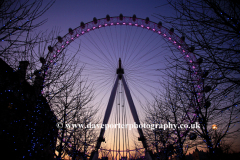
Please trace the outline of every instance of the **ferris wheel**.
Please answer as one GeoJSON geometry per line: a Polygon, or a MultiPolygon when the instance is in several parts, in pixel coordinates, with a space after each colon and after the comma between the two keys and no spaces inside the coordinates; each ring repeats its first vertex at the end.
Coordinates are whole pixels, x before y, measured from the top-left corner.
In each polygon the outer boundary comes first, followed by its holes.
{"type": "MultiPolygon", "coordinates": [[[[102,123],[131,123],[136,122],[135,114],[141,119],[136,123],[140,123],[142,117],[144,117],[144,112],[142,108],[145,104],[152,101],[154,95],[156,95],[161,88],[160,82],[164,81],[164,71],[168,63],[173,63],[171,60],[173,46],[179,54],[178,58],[184,58],[193,72],[192,77],[195,89],[199,94],[197,101],[200,102],[202,99],[202,85],[200,76],[197,74],[201,69],[194,54],[189,46],[184,42],[184,37],[180,37],[174,33],[174,28],[168,29],[163,26],[161,22],[155,23],[149,20],[149,18],[144,19],[138,18],[134,15],[131,17],[126,17],[120,14],[120,16],[114,17],[107,16],[101,19],[93,18],[93,21],[86,23],[81,22],[79,27],[72,29],[70,28],[68,33],[62,37],[57,37],[58,41],[55,45],[48,48],[50,53],[46,59],[47,68],[41,73],[45,75],[53,68],[57,57],[65,50],[70,53],[77,52],[80,66],[84,65],[83,76],[88,77],[89,83],[93,84],[96,96],[96,103],[99,103],[102,118],[110,110],[106,108],[114,91],[116,93],[112,99],[111,109],[107,119],[102,123]],[[132,104],[130,104],[126,94],[130,94],[131,98],[134,103],[135,113],[131,110],[132,104]],[[125,92],[127,88],[128,93],[125,92]],[[116,108],[114,103],[116,103],[116,108]]],[[[129,145],[128,141],[122,142],[119,132],[123,135],[123,140],[127,136],[133,139],[128,131],[114,130],[113,139],[110,145],[117,150],[111,149],[112,152],[120,153],[120,150],[129,150],[129,145]]],[[[188,115],[181,120],[187,123],[193,123],[197,120],[194,112],[197,108],[192,107],[188,115]]],[[[103,138],[104,131],[99,138],[103,138]]],[[[98,143],[96,149],[100,148],[98,143]]],[[[123,152],[122,157],[126,157],[123,152]]]]}

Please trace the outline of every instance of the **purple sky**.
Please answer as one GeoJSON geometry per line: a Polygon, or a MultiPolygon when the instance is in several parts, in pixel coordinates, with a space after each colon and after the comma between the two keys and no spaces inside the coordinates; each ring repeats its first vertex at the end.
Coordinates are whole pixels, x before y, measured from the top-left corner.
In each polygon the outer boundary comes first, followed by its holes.
{"type": "MultiPolygon", "coordinates": [[[[150,21],[156,22],[160,21],[158,19],[152,16],[155,13],[165,15],[170,13],[168,8],[164,7],[159,8],[155,8],[155,7],[166,4],[166,1],[152,0],[91,0],[57,0],[53,6],[40,18],[43,19],[48,19],[47,23],[46,23],[38,29],[43,31],[47,30],[51,31],[55,27],[60,28],[61,31],[60,36],[63,36],[68,33],[68,28],[75,28],[79,26],[81,21],[85,23],[92,21],[94,17],[99,18],[105,18],[108,13],[111,16],[119,16],[120,12],[123,16],[127,16],[131,17],[135,13],[137,17],[145,19],[146,17],[150,17],[150,21]]],[[[109,84],[109,86],[103,91],[107,93],[104,103],[106,105],[113,84],[109,84]]],[[[140,107],[137,104],[136,99],[134,99],[137,110],[141,120],[143,114],[140,107]]],[[[114,135],[106,131],[105,136],[109,139],[106,139],[109,145],[112,146],[111,139],[113,139],[108,136],[114,135]]],[[[128,119],[128,124],[133,123],[129,108],[127,115],[130,119],[128,119]]],[[[109,122],[110,124],[114,124],[114,116],[111,116],[109,122]]],[[[105,107],[99,111],[102,116],[105,112],[105,107]]],[[[113,108],[111,115],[115,115],[115,109],[113,108]]],[[[130,135],[131,140],[137,138],[130,135]]],[[[84,45],[82,42],[82,51],[84,51],[84,45]]],[[[132,89],[133,85],[129,84],[130,90],[132,89]]],[[[86,42],[88,46],[91,42],[86,42]]],[[[161,38],[159,35],[158,37],[160,40],[161,38]]],[[[92,48],[91,44],[89,48],[92,48]]],[[[115,77],[113,74],[113,80],[115,77]]],[[[115,72],[115,69],[112,71],[115,72]]],[[[114,103],[114,107],[116,107],[114,103]]]]}
{"type": "Polygon", "coordinates": [[[85,23],[92,21],[93,17],[100,18],[104,18],[108,14],[111,16],[118,16],[121,12],[125,16],[131,16],[135,13],[138,18],[144,18],[149,17],[151,21],[158,22],[159,20],[151,15],[155,14],[153,13],[158,13],[164,15],[170,14],[171,12],[168,7],[155,8],[155,7],[166,4],[166,0],[57,0],[53,6],[40,18],[44,19],[46,18],[48,19],[47,23],[43,25],[40,29],[43,30],[49,29],[50,31],[54,27],[61,27],[62,35],[66,34],[69,28],[73,28],[78,27],[81,21],[85,23]]]}
{"type": "MultiPolygon", "coordinates": [[[[99,18],[104,18],[108,14],[113,17],[114,16],[119,16],[120,12],[125,16],[131,16],[135,13],[138,18],[144,18],[149,17],[151,21],[156,22],[160,21],[152,15],[154,14],[158,14],[171,16],[171,13],[174,17],[175,12],[168,7],[164,6],[156,9],[157,6],[161,6],[167,3],[166,0],[56,0],[55,4],[40,18],[43,19],[49,19],[46,23],[37,30],[39,31],[43,31],[47,30],[51,31],[55,27],[60,27],[61,32],[59,36],[63,36],[68,33],[68,28],[75,28],[79,26],[81,21],[85,23],[92,21],[93,17],[99,18]]],[[[102,109],[103,113],[105,112],[105,109],[102,109]]]]}
{"type": "MultiPolygon", "coordinates": [[[[149,17],[151,21],[156,22],[160,21],[152,15],[155,13],[161,14],[163,15],[170,14],[170,9],[165,7],[155,8],[159,6],[163,5],[167,3],[166,1],[152,0],[93,0],[69,0],[71,1],[63,0],[57,0],[53,6],[40,18],[43,19],[49,19],[46,23],[37,30],[42,31],[46,30],[51,31],[55,27],[60,28],[61,31],[60,36],[63,36],[68,33],[68,28],[75,28],[79,26],[81,21],[85,23],[92,21],[93,17],[99,18],[104,18],[108,14],[111,16],[118,16],[121,12],[125,16],[131,16],[135,13],[138,18],[144,18],[149,17]]],[[[111,90],[111,86],[109,87],[109,94],[111,90]]],[[[161,39],[161,37],[158,38],[161,39]]]]}

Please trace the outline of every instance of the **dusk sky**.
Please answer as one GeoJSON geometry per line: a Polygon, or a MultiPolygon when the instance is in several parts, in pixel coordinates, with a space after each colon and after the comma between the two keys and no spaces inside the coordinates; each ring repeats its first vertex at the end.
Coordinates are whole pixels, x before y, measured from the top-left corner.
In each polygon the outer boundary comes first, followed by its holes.
{"type": "MultiPolygon", "coordinates": [[[[74,0],[76,1],[57,0],[53,6],[40,18],[49,20],[42,26],[38,28],[38,31],[46,31],[50,32],[54,28],[60,28],[60,35],[58,35],[62,37],[68,33],[68,29],[71,28],[73,29],[79,26],[81,21],[85,23],[92,21],[94,16],[99,19],[105,18],[108,13],[112,17],[119,16],[120,14],[131,17],[134,13],[138,18],[144,18],[149,17],[150,21],[158,23],[160,20],[153,16],[155,14],[167,15],[174,14],[174,11],[165,6],[167,2],[165,1],[153,0],[149,1],[145,0],[129,0],[131,1],[123,0],[109,0],[91,1],[93,0],[80,1],[74,0]]],[[[162,49],[165,43],[166,42],[158,42],[163,41],[160,35],[155,39],[151,38],[152,33],[146,33],[146,31],[142,32],[140,29],[135,29],[131,32],[133,35],[135,30],[140,34],[134,34],[136,35],[143,35],[139,38],[142,42],[142,44],[148,47],[147,51],[151,50],[152,47],[158,43],[158,44],[162,49]],[[149,37],[144,37],[143,33],[147,35],[149,37]],[[152,42],[150,41],[155,41],[149,45],[146,44],[152,42]]],[[[90,43],[88,38],[88,43],[86,38],[81,37],[77,45],[81,44],[81,51],[85,53],[84,47],[90,44],[89,48],[93,48],[90,43]]],[[[132,63],[136,63],[135,68],[142,64],[142,61],[137,61],[133,60],[128,62],[127,66],[132,63]]],[[[118,58],[125,58],[118,56],[111,63],[117,66],[118,58]]],[[[76,46],[71,48],[69,45],[70,52],[76,52],[76,46]]],[[[170,48],[165,48],[160,51],[165,53],[162,54],[168,54],[167,50],[170,48]]],[[[138,45],[136,51],[140,52],[142,46],[138,45]]],[[[99,47],[103,46],[100,41],[96,42],[99,47]]],[[[114,77],[116,68],[113,68],[112,72],[114,77]]],[[[83,61],[81,57],[82,62],[87,64],[88,60],[83,61]]],[[[103,33],[99,33],[101,37],[107,37],[102,35],[103,33]]],[[[162,56],[159,60],[163,61],[164,59],[162,56]]],[[[126,61],[122,60],[123,66],[126,61]]],[[[134,41],[139,43],[135,37],[134,41]]],[[[114,45],[112,44],[107,48],[110,48],[114,45]]],[[[110,86],[109,91],[110,93],[112,85],[110,86]]],[[[98,54],[99,51],[93,51],[98,54]]],[[[118,34],[117,28],[115,33],[118,34]]],[[[153,69],[157,69],[158,65],[153,69]]],[[[141,79],[145,75],[141,75],[141,79]]],[[[103,52],[107,52],[105,48],[102,48],[106,51],[103,52]]],[[[152,60],[149,64],[154,62],[152,60]]]]}
{"type": "Polygon", "coordinates": [[[74,28],[80,25],[81,20],[85,23],[92,21],[93,17],[99,18],[104,18],[108,14],[111,16],[119,16],[120,12],[125,16],[131,16],[135,13],[138,18],[144,18],[149,17],[151,21],[158,22],[159,20],[152,15],[158,13],[156,14],[168,15],[176,13],[167,7],[162,5],[168,3],[164,0],[69,0],[71,1],[63,0],[57,0],[53,6],[40,18],[44,19],[47,18],[48,22],[39,29],[45,30],[48,29],[50,30],[54,27],[61,27],[62,35],[66,34],[69,28],[74,28]],[[155,8],[158,6],[163,6],[159,8],[155,8]]]}
{"type": "MultiPolygon", "coordinates": [[[[139,18],[144,18],[149,17],[150,21],[157,23],[160,21],[153,15],[158,14],[165,16],[175,16],[175,11],[170,8],[165,0],[57,0],[55,3],[40,19],[49,19],[43,26],[39,27],[37,31],[50,31],[55,27],[60,29],[60,36],[67,35],[69,27],[73,29],[79,26],[81,21],[85,23],[92,21],[94,16],[98,19],[105,18],[108,13],[112,17],[119,16],[119,14],[130,17],[134,14],[139,18]]],[[[133,95],[132,95],[141,120],[144,116],[144,113],[139,105],[138,99],[142,99],[141,103],[145,103],[146,100],[141,98],[141,93],[151,101],[150,95],[144,91],[146,89],[152,92],[156,92],[150,87],[154,87],[158,88],[155,83],[152,83],[153,77],[156,73],[143,74],[135,75],[136,72],[129,75],[127,71],[137,67],[141,66],[145,62],[143,61],[136,62],[133,58],[132,61],[123,61],[123,68],[125,65],[125,69],[129,87],[133,95]],[[141,80],[139,84],[136,80],[141,80]],[[148,81],[145,83],[140,83],[143,81],[148,81]],[[133,86],[137,83],[140,85],[133,86]],[[146,85],[146,87],[142,86],[146,85]]],[[[90,80],[96,80],[97,86],[102,89],[97,91],[97,100],[100,100],[104,95],[103,106],[107,104],[116,75],[115,71],[117,67],[118,56],[110,62],[116,66],[109,69],[109,65],[104,62],[98,64],[110,72],[102,74],[111,80],[109,81],[101,77],[101,73],[95,74],[98,68],[91,68],[94,61],[90,61],[81,55],[80,58],[82,64],[86,64],[86,71],[83,73],[90,77],[90,80]],[[94,72],[94,76],[90,74],[94,72]]],[[[106,33],[102,30],[104,32],[96,31],[96,34],[94,33],[89,33],[89,35],[83,36],[70,45],[68,48],[70,52],[75,52],[77,47],[73,45],[77,45],[81,44],[81,52],[90,56],[91,58],[91,54],[86,51],[92,49],[94,53],[100,52],[92,46],[95,46],[90,42],[95,40],[99,46],[103,52],[108,52],[101,41],[108,40],[105,36],[99,38],[93,36],[101,36],[106,33]]],[[[157,39],[149,45],[146,45],[152,33],[151,33],[146,37],[142,37],[143,40],[142,44],[147,46],[149,51],[157,45],[161,46],[160,53],[162,57],[157,60],[153,60],[145,65],[147,66],[156,62],[163,62],[166,55],[170,53],[169,48],[166,48],[166,42],[160,37],[153,37],[157,39]]],[[[145,73],[153,69],[164,67],[164,66],[153,65],[149,68],[145,68],[145,73]]],[[[118,33],[118,28],[109,31],[113,36],[112,31],[116,33],[118,38],[122,33],[118,33]]],[[[106,46],[113,50],[109,52],[113,52],[114,48],[118,48],[113,44],[107,44],[106,46]]],[[[126,115],[130,117],[129,122],[133,123],[129,108],[126,115]]],[[[102,107],[99,114],[104,115],[106,108],[102,107]]],[[[114,119],[111,115],[109,123],[114,123],[114,119]]],[[[122,59],[127,59],[126,57],[130,54],[126,52],[122,59]]],[[[140,34],[144,34],[146,31],[142,32],[138,29],[135,30],[140,34]]],[[[139,45],[138,51],[136,48],[136,52],[141,53],[141,46],[139,45]]],[[[107,132],[106,131],[106,136],[112,135],[107,132]]],[[[112,115],[116,114],[113,108],[112,115]]],[[[162,26],[171,26],[170,24],[164,25],[162,26]]],[[[96,61],[100,59],[95,56],[96,61]]],[[[157,54],[156,52],[152,52],[151,54],[157,54]]],[[[106,142],[110,142],[109,138],[106,142]]],[[[97,64],[96,67],[100,67],[97,64]]],[[[134,140],[134,137],[130,138],[134,140]]],[[[129,44],[130,40],[128,40],[129,44]]]]}
{"type": "Polygon", "coordinates": [[[149,153],[158,158],[179,157],[185,159],[197,156],[193,151],[200,150],[199,154],[203,154],[207,157],[239,156],[240,143],[239,98],[239,32],[239,4],[232,1],[190,0],[17,0],[11,1],[3,0],[0,4],[1,25],[0,29],[1,41],[0,47],[1,51],[0,102],[2,118],[0,135],[3,141],[7,145],[3,152],[10,157],[22,157],[26,159],[37,159],[34,157],[50,157],[60,159],[77,159],[82,156],[87,157],[92,153],[91,159],[108,157],[108,159],[147,158],[149,153]]]}
{"type": "MultiPolygon", "coordinates": [[[[88,0],[57,0],[53,6],[40,18],[43,19],[48,18],[47,22],[37,30],[42,31],[46,30],[51,31],[55,27],[60,28],[60,36],[63,36],[68,33],[69,28],[73,29],[79,26],[81,21],[85,23],[92,21],[94,16],[99,19],[105,18],[108,13],[112,17],[121,15],[131,17],[134,13],[139,18],[145,19],[147,16],[152,21],[158,23],[160,20],[153,16],[155,14],[167,15],[174,14],[174,11],[169,9],[164,5],[168,2],[157,0],[88,0]],[[159,6],[162,7],[155,8],[159,6]]],[[[145,98],[151,96],[143,90],[147,89],[156,92],[149,86],[156,85],[156,83],[152,83],[147,79],[148,83],[140,84],[142,81],[146,81],[146,77],[151,77],[150,80],[159,80],[152,76],[157,73],[150,73],[150,69],[158,69],[156,65],[149,68],[145,68],[145,72],[149,72],[144,74],[134,75],[136,73],[129,74],[128,71],[133,69],[134,67],[136,72],[142,69],[140,66],[144,63],[144,60],[138,62],[134,60],[128,62],[128,65],[123,59],[123,67],[126,66],[125,70],[126,76],[129,75],[126,79],[128,82],[129,87],[141,121],[144,120],[144,112],[140,106],[139,99],[141,99],[141,104],[146,102],[145,98]],[[144,95],[143,99],[140,94],[144,95]],[[136,81],[140,79],[140,82],[136,81]]],[[[112,68],[108,74],[110,81],[107,85],[101,87],[102,83],[108,81],[100,77],[99,86],[95,87],[96,89],[101,88],[101,90],[96,92],[98,101],[104,96],[102,107],[99,111],[101,115],[104,115],[106,107],[114,81],[116,77],[116,68],[112,68]]],[[[163,57],[159,57],[159,62],[164,60],[164,54],[167,54],[168,48],[163,49],[165,43],[160,35],[154,34],[154,39],[150,37],[152,33],[148,31],[147,36],[140,38],[142,40],[142,45],[148,47],[147,51],[149,51],[157,45],[162,48],[160,51],[163,57]],[[155,41],[148,45],[145,45],[153,40],[155,41]]],[[[85,45],[92,49],[93,47],[90,43],[91,40],[81,37],[81,52],[86,53],[84,49],[85,45]]],[[[133,145],[133,141],[137,141],[138,134],[132,130],[129,136],[131,145],[133,145]]],[[[110,137],[114,135],[109,132],[105,133],[107,144],[107,146],[112,146],[113,142],[110,137]]],[[[127,111],[127,115],[129,124],[134,122],[127,103],[126,101],[127,111]]],[[[85,67],[90,80],[94,80],[99,79],[89,73],[93,73],[92,69],[86,69],[89,65],[85,67]]],[[[113,108],[109,123],[114,124],[115,123],[114,119],[116,115],[116,110],[113,108]]],[[[132,34],[135,30],[139,33],[134,35],[145,34],[147,31],[142,32],[140,29],[133,29],[132,34]]],[[[140,45],[138,45],[136,53],[136,56],[142,50],[140,45]]],[[[111,62],[117,67],[117,61],[119,57],[115,57],[117,58],[111,62]]],[[[80,56],[81,62],[86,63],[93,64],[86,59],[85,62],[80,56]]],[[[71,44],[68,49],[74,52],[76,47],[71,47],[71,44]]],[[[144,65],[155,63],[157,60],[152,60],[144,65]]],[[[97,42],[97,45],[101,46],[101,42],[97,42]]],[[[95,53],[99,54],[97,50],[94,50],[95,53]]],[[[157,52],[152,52],[151,54],[157,54],[157,52]]],[[[101,72],[97,75],[101,77],[101,72]]],[[[97,32],[100,36],[102,33],[97,32]]],[[[114,31],[118,32],[118,28],[114,31]]],[[[107,48],[111,48],[109,44],[107,48]]],[[[130,39],[129,41],[126,43],[130,43],[130,39]]],[[[134,50],[134,47],[130,49],[134,50]]]]}

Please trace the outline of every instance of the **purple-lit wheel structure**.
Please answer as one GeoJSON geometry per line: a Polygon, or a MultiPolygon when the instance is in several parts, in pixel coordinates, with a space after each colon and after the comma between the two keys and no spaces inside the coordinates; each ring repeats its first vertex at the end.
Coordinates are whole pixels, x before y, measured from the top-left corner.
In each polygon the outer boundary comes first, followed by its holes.
{"type": "MultiPolygon", "coordinates": [[[[188,46],[184,41],[184,37],[180,37],[174,33],[174,29],[168,29],[163,26],[161,22],[157,23],[151,22],[148,18],[144,19],[138,18],[134,15],[133,17],[125,17],[121,15],[116,17],[111,17],[107,15],[106,18],[99,19],[93,18],[93,21],[86,23],[81,22],[79,27],[72,29],[70,28],[68,33],[62,37],[58,37],[58,42],[53,46],[49,46],[49,55],[47,58],[47,71],[41,74],[47,75],[47,72],[53,68],[56,58],[65,50],[69,50],[70,52],[74,52],[75,45],[80,45],[79,60],[85,65],[86,69],[85,75],[90,77],[89,79],[93,81],[100,89],[96,94],[102,94],[102,97],[98,99],[100,101],[104,99],[108,100],[111,89],[113,85],[116,73],[118,59],[121,58],[125,72],[127,82],[135,101],[137,101],[139,106],[145,102],[150,101],[149,98],[152,94],[157,94],[153,91],[159,89],[158,82],[159,84],[158,78],[162,76],[158,70],[164,62],[163,57],[168,58],[170,50],[168,46],[169,45],[173,47],[180,53],[179,56],[185,59],[189,67],[192,71],[191,78],[198,96],[197,102],[201,104],[203,95],[202,94],[203,87],[201,77],[199,73],[201,69],[193,52],[193,48],[188,46]],[[123,27],[123,31],[119,29],[123,27]],[[165,46],[161,44],[168,44],[165,46]],[[103,78],[110,78],[107,80],[103,78]]],[[[189,109],[189,114],[182,118],[182,123],[188,124],[195,123],[197,117],[196,117],[195,113],[198,108],[192,105],[189,109]]],[[[137,111],[141,113],[141,107],[138,107],[137,111]]],[[[109,150],[112,152],[120,153],[120,151],[109,150]]],[[[48,91],[47,86],[43,91],[48,91]]],[[[183,131],[184,135],[187,131],[183,131]]]]}

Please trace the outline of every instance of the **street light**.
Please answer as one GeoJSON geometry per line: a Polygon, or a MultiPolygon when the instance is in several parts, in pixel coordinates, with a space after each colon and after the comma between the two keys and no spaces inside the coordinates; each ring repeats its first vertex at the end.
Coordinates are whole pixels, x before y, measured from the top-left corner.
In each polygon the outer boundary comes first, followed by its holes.
{"type": "Polygon", "coordinates": [[[213,124],[212,127],[213,130],[217,130],[217,125],[215,124],[213,124]]]}

